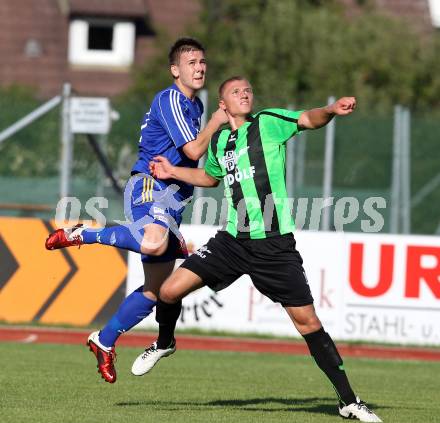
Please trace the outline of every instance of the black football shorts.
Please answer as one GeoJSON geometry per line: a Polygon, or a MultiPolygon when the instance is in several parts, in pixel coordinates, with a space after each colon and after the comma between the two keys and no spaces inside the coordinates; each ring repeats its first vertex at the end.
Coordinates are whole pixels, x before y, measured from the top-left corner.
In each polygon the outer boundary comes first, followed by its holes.
{"type": "Polygon", "coordinates": [[[299,253],[295,248],[296,244],[293,234],[289,234],[261,239],[237,239],[225,231],[219,231],[216,235],[184,261],[181,267],[188,269],[199,276],[205,284],[215,291],[219,291],[227,287],[244,274],[249,275],[256,289],[273,301],[284,306],[302,306],[314,303],[307,279],[302,265],[303,261],[299,253]]]}

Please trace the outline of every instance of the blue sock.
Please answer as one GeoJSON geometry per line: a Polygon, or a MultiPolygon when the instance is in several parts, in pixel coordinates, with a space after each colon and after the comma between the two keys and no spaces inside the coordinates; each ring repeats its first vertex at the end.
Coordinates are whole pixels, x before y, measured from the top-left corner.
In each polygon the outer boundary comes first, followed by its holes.
{"type": "MultiPolygon", "coordinates": [[[[129,227],[121,225],[100,229],[86,229],[81,232],[84,244],[91,244],[98,243],[113,246],[120,248],[125,249],[139,253],[141,252],[141,246],[140,244],[133,235],[129,227]]],[[[139,240],[142,240],[144,232],[144,228],[139,231],[139,240]]]]}
{"type": "Polygon", "coordinates": [[[130,329],[150,314],[155,306],[157,302],[143,296],[143,287],[141,286],[125,298],[125,299],[119,307],[117,311],[109,321],[105,327],[100,331],[99,340],[105,347],[112,347],[120,335],[130,329]]]}

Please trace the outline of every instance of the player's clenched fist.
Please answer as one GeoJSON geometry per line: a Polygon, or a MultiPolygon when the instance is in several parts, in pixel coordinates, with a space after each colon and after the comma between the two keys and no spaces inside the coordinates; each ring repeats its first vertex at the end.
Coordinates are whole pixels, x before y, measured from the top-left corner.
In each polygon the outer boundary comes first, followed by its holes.
{"type": "Polygon", "coordinates": [[[342,116],[343,115],[347,115],[351,113],[355,109],[356,105],[356,98],[354,97],[342,97],[332,104],[328,106],[328,111],[333,114],[342,116]]]}

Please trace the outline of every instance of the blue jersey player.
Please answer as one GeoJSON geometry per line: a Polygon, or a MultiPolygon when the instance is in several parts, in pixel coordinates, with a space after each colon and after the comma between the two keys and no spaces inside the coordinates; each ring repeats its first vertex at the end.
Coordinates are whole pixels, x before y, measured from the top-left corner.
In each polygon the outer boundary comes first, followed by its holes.
{"type": "MultiPolygon", "coordinates": [[[[170,70],[174,81],[172,85],[156,95],[142,122],[138,159],[132,168],[131,177],[126,186],[124,200],[125,210],[128,220],[127,224],[97,229],[87,229],[80,225],[73,228],[59,229],[48,236],[45,247],[50,250],[77,245],[98,243],[117,247],[141,253],[145,276],[145,284],[126,297],[115,314],[101,331],[94,332],[89,336],[87,344],[96,357],[99,371],[106,381],[112,383],[116,382],[116,371],[114,367],[115,343],[119,336],[130,329],[150,314],[157,304],[156,315],[163,313],[172,314],[177,319],[181,310],[181,302],[172,309],[162,307],[158,293],[163,282],[172,273],[176,258],[185,257],[185,244],[178,230],[184,206],[193,193],[193,185],[177,181],[157,181],[150,175],[149,162],[157,155],[165,156],[174,166],[197,167],[198,160],[206,151],[211,137],[227,119],[225,112],[219,109],[214,113],[204,129],[200,131],[203,106],[195,93],[203,87],[205,80],[206,64],[203,46],[196,39],[182,38],[176,41],[170,50],[169,57],[170,70]]],[[[174,330],[175,324],[159,326],[159,338],[138,357],[132,371],[135,375],[142,375],[149,371],[160,358],[172,354],[175,350],[174,330]]]]}

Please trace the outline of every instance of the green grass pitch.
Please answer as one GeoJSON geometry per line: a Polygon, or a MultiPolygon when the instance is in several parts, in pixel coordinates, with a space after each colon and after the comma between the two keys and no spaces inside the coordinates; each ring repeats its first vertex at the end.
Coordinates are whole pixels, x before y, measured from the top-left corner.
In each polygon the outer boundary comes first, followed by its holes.
{"type": "MultiPolygon", "coordinates": [[[[337,415],[335,395],[331,386],[310,357],[264,354],[192,351],[179,351],[171,357],[162,360],[150,375],[135,377],[130,374],[131,363],[140,351],[132,348],[118,348],[118,381],[113,385],[104,382],[96,372],[95,359],[85,346],[0,343],[0,360],[2,367],[0,374],[0,422],[5,423],[114,423],[118,422],[137,423],[161,422],[212,423],[302,422],[307,423],[341,421],[337,415]]],[[[440,410],[440,362],[394,361],[355,359],[345,359],[345,365],[355,391],[374,409],[384,422],[415,423],[439,422],[440,410]]]]}

